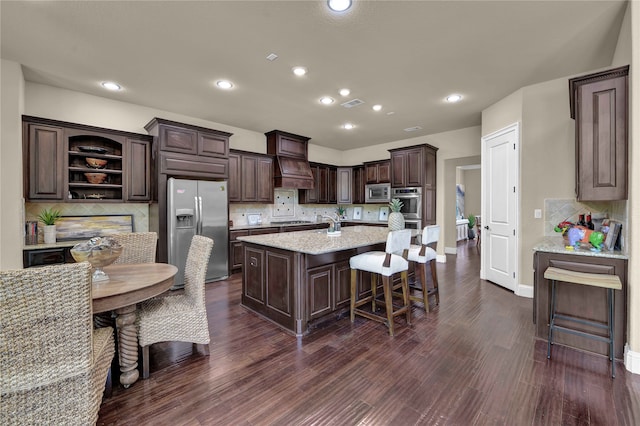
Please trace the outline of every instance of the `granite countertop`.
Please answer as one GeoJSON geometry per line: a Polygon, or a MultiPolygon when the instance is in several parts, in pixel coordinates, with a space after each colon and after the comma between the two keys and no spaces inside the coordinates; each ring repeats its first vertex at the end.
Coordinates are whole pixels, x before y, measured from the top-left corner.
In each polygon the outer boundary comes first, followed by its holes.
{"type": "MultiPolygon", "coordinates": [[[[328,227],[329,221],[318,222],[312,221],[308,221],[310,222],[298,223],[285,224],[274,222],[276,223],[270,223],[266,222],[261,224],[255,225],[241,224],[243,225],[234,225],[228,229],[232,231],[237,230],[260,229],[260,228],[285,227],[313,226],[326,224],[328,227]]],[[[356,223],[364,225],[376,225],[387,224],[387,221],[367,221],[347,219],[340,222],[356,223]]]]}
{"type": "MultiPolygon", "coordinates": [[[[337,236],[329,236],[325,230],[314,230],[238,237],[238,240],[291,251],[315,255],[339,251],[386,242],[387,236],[389,229],[380,227],[359,225],[341,228],[341,235],[337,236]]],[[[414,235],[418,231],[413,231],[414,235]]]]}
{"type": "Polygon", "coordinates": [[[567,249],[564,240],[561,236],[554,236],[552,237],[546,237],[537,243],[533,248],[534,251],[576,255],[585,256],[610,258],[623,259],[628,259],[628,254],[618,250],[611,251],[603,250],[599,252],[593,251],[587,248],[573,249],[567,249]]]}
{"type": "Polygon", "coordinates": [[[81,242],[85,242],[89,239],[81,239],[83,240],[61,241],[52,244],[48,244],[42,243],[30,245],[23,245],[23,250],[35,250],[55,248],[73,247],[75,245],[81,242]]]}

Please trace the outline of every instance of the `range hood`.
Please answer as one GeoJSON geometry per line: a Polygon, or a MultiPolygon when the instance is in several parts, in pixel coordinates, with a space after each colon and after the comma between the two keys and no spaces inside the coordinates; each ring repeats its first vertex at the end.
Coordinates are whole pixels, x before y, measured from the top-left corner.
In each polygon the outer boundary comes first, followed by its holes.
{"type": "Polygon", "coordinates": [[[285,132],[278,130],[274,130],[264,134],[267,138],[267,153],[271,155],[275,155],[274,180],[274,187],[288,189],[314,189],[314,178],[307,157],[308,150],[307,145],[310,138],[285,132]]]}

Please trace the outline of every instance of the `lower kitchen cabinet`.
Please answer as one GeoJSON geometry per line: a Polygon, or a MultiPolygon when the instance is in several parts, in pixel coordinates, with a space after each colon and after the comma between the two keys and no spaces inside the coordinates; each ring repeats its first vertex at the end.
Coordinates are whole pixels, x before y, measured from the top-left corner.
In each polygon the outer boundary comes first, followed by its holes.
{"type": "MultiPolygon", "coordinates": [[[[627,259],[536,251],[534,258],[534,318],[536,337],[547,340],[548,336],[551,293],[551,283],[543,277],[545,271],[549,266],[578,272],[610,274],[619,276],[622,285],[622,290],[614,292],[614,325],[615,345],[614,350],[616,358],[622,359],[624,354],[624,346],[627,340],[627,259]]],[[[606,289],[585,285],[579,285],[567,283],[560,283],[556,289],[556,304],[558,312],[588,320],[605,323],[607,319],[607,300],[606,289]]],[[[596,341],[568,333],[554,333],[554,344],[560,344],[605,355],[608,354],[608,343],[596,341]]],[[[585,331],[597,334],[603,331],[589,326],[584,326],[585,331]]]]}

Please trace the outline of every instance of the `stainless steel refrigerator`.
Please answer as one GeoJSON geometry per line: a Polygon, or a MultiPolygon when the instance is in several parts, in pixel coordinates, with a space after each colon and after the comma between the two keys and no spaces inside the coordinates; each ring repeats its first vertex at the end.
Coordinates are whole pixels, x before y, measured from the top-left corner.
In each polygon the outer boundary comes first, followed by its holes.
{"type": "Polygon", "coordinates": [[[173,289],[184,288],[184,270],[191,240],[194,235],[202,235],[214,239],[214,244],[206,275],[206,282],[228,278],[228,204],[227,181],[204,181],[169,178],[167,188],[167,224],[168,262],[179,268],[173,289]]]}

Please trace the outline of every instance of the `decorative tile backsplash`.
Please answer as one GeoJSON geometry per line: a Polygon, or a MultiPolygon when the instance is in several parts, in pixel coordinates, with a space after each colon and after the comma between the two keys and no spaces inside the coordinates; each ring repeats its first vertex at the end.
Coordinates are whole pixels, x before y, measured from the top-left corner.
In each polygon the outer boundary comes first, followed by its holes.
{"type": "Polygon", "coordinates": [[[544,236],[550,236],[557,235],[553,228],[559,223],[566,220],[577,223],[579,214],[586,214],[591,213],[594,223],[599,223],[602,219],[607,218],[615,220],[623,224],[622,231],[622,236],[623,246],[626,235],[628,213],[626,201],[581,203],[573,199],[545,199],[544,232],[544,236]]]}
{"type": "MultiPolygon", "coordinates": [[[[43,209],[52,208],[60,211],[63,216],[83,216],[106,215],[117,215],[121,214],[128,215],[133,215],[134,232],[147,232],[149,229],[149,205],[144,203],[50,203],[31,203],[27,202],[25,205],[25,221],[36,220],[37,222],[37,217],[43,209]]],[[[42,226],[40,223],[38,231],[40,235],[38,240],[43,241],[42,232],[42,226]]]]}
{"type": "MultiPolygon", "coordinates": [[[[229,205],[229,219],[237,226],[248,225],[248,214],[261,214],[262,223],[267,223],[284,219],[291,220],[316,221],[316,215],[336,214],[338,205],[318,204],[299,204],[298,190],[288,190],[276,189],[274,193],[274,204],[261,204],[243,203],[239,204],[233,203],[229,205]]],[[[381,206],[386,206],[386,204],[362,204],[363,210],[361,220],[366,221],[377,221],[379,216],[379,210],[381,206]]],[[[346,216],[349,220],[353,218],[353,208],[357,205],[343,205],[347,210],[346,216]]]]}

